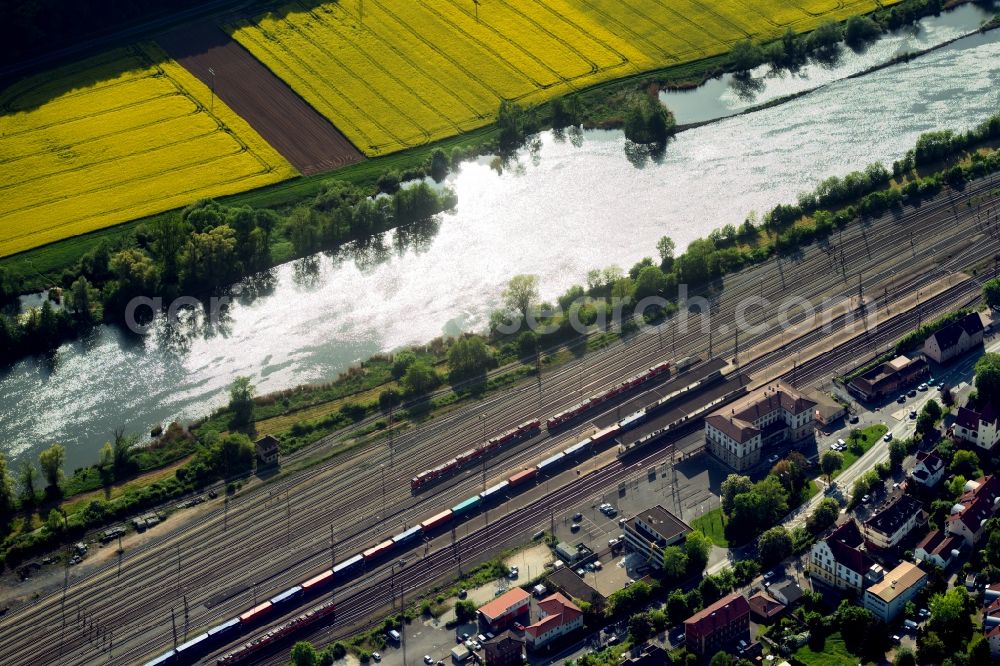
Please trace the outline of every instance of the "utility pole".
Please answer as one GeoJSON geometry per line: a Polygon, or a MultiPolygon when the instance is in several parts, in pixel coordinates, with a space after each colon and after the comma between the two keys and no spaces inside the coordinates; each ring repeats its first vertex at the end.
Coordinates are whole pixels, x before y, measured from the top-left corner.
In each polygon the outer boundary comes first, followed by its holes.
{"type": "Polygon", "coordinates": [[[174,648],[176,648],[178,644],[177,636],[177,632],[174,611],[173,607],[171,607],[171,614],[172,632],[173,638],[174,648]]]}
{"type": "Polygon", "coordinates": [[[290,489],[286,491],[286,544],[290,544],[290,489]]]}
{"type": "Polygon", "coordinates": [[[184,629],[183,631],[184,639],[187,640],[189,621],[189,610],[186,595],[183,595],[184,613],[184,629]]]}
{"type": "Polygon", "coordinates": [[[540,356],[540,350],[536,341],[535,347],[536,347],[535,351],[536,369],[538,389],[539,407],[542,405],[542,368],[540,356]]]}
{"type": "Polygon", "coordinates": [[[406,642],[405,638],[406,632],[405,626],[406,622],[405,613],[405,584],[400,584],[401,610],[401,623],[400,630],[403,661],[403,666],[406,666],[407,661],[406,658],[406,642]]]}
{"type": "Polygon", "coordinates": [[[214,102],[215,90],[216,74],[214,68],[210,67],[209,66],[208,71],[212,78],[211,90],[210,107],[210,114],[214,114],[214,102]]]}

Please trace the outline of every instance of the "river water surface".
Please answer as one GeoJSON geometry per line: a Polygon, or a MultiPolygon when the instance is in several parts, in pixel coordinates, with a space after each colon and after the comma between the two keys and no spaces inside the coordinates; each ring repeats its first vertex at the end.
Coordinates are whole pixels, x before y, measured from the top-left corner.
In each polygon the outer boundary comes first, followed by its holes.
{"type": "Polygon", "coordinates": [[[843,174],[877,159],[889,163],[912,146],[920,132],[941,128],[966,129],[1000,108],[1000,31],[967,38],[906,64],[893,66],[860,78],[836,82],[785,104],[681,133],[657,157],[629,149],[619,131],[543,132],[536,150],[526,150],[498,174],[487,158],[464,164],[447,182],[458,192],[458,208],[434,221],[345,251],[277,267],[271,288],[232,307],[222,325],[178,330],[158,323],[152,335],[137,339],[103,326],[85,341],[65,345],[49,360],[24,360],[0,375],[0,444],[13,456],[32,455],[55,440],[68,446],[68,469],[93,462],[98,448],[117,425],[144,434],[154,424],[199,417],[226,401],[226,388],[238,374],[252,375],[261,393],[333,378],[348,366],[376,352],[482,326],[507,279],[518,272],[539,274],[543,298],[552,298],[585,278],[587,270],[615,264],[625,267],[653,252],[658,237],[672,235],[679,249],[725,223],[739,224],[750,210],[762,211],[794,198],[830,174],[843,174]]]}

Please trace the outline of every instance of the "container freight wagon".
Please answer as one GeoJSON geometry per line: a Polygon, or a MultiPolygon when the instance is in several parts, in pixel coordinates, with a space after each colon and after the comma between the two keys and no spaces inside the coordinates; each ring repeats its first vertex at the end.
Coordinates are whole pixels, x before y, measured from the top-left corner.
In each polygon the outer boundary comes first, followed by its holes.
{"type": "Polygon", "coordinates": [[[297,585],[271,598],[270,601],[275,608],[287,605],[297,599],[302,594],[302,587],[297,585]]]}
{"type": "Polygon", "coordinates": [[[649,368],[645,371],[626,380],[611,388],[590,397],[564,411],[558,413],[546,421],[547,428],[551,430],[558,428],[612,399],[667,373],[670,367],[669,362],[663,362],[649,368]]]}
{"type": "Polygon", "coordinates": [[[309,579],[302,583],[303,594],[313,594],[324,589],[333,583],[334,579],[333,569],[331,569],[309,579]]]}
{"type": "Polygon", "coordinates": [[[216,642],[236,634],[240,631],[240,620],[237,616],[227,621],[208,630],[208,635],[211,641],[216,642]]]}
{"type": "Polygon", "coordinates": [[[392,537],[391,541],[396,545],[402,545],[412,541],[420,537],[422,533],[422,527],[418,525],[404,531],[396,536],[392,537]]]}
{"type": "Polygon", "coordinates": [[[335,612],[335,606],[333,602],[328,602],[273,628],[266,633],[242,645],[231,652],[218,658],[216,662],[217,666],[227,666],[245,661],[263,650],[270,649],[286,638],[296,633],[304,630],[330,616],[335,612]]]}
{"type": "Polygon", "coordinates": [[[536,477],[538,472],[537,466],[524,470],[513,475],[509,478],[510,486],[517,486],[527,482],[536,477]]]}
{"type": "Polygon", "coordinates": [[[272,604],[269,600],[245,612],[239,616],[240,621],[243,628],[256,623],[270,614],[272,610],[272,604]]]}
{"type": "Polygon", "coordinates": [[[509,481],[505,480],[495,485],[480,493],[480,497],[483,503],[491,502],[503,496],[504,491],[509,487],[509,481]]]}
{"type": "Polygon", "coordinates": [[[362,553],[363,558],[366,563],[373,561],[389,553],[395,545],[391,539],[388,539],[373,547],[366,550],[362,553]]]}
{"type": "Polygon", "coordinates": [[[546,473],[558,467],[565,459],[565,454],[561,452],[541,461],[538,465],[538,471],[541,473],[546,473]]]}
{"type": "Polygon", "coordinates": [[[359,569],[364,562],[363,554],[356,554],[350,558],[334,566],[332,570],[336,581],[338,581],[359,569]]]}
{"type": "Polygon", "coordinates": [[[449,509],[439,513],[431,518],[426,520],[421,523],[424,532],[428,533],[432,530],[436,529],[450,521],[454,515],[451,509],[449,509]]]}
{"type": "Polygon", "coordinates": [[[451,510],[456,517],[467,514],[478,508],[481,502],[481,496],[476,495],[460,503],[452,508],[451,510]]]}

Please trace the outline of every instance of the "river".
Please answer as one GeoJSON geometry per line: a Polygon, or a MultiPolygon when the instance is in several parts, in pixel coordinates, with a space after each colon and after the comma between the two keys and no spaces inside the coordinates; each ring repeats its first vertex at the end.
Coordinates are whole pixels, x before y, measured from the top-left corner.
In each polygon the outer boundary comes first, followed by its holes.
{"type": "Polygon", "coordinates": [[[625,267],[652,253],[658,237],[672,235],[679,249],[725,223],[739,224],[750,210],[762,211],[794,198],[830,174],[843,174],[877,159],[889,163],[913,145],[920,132],[940,128],[966,129],[1000,108],[1000,31],[972,36],[906,64],[895,65],[859,78],[834,82],[788,103],[680,133],[658,157],[627,149],[620,131],[542,132],[535,150],[522,150],[515,163],[499,171],[485,158],[463,164],[447,181],[458,193],[458,208],[428,224],[275,269],[267,289],[250,284],[221,325],[184,328],[157,323],[152,334],[141,339],[104,326],[87,339],[61,347],[49,360],[27,359],[0,374],[0,443],[11,456],[33,455],[56,440],[67,446],[67,470],[95,461],[97,450],[117,425],[144,434],[155,424],[200,417],[227,400],[226,389],[237,375],[251,375],[262,393],[329,379],[370,354],[483,326],[506,280],[518,272],[539,274],[543,298],[553,298],[575,283],[583,283],[587,270],[615,264],[625,267]]]}

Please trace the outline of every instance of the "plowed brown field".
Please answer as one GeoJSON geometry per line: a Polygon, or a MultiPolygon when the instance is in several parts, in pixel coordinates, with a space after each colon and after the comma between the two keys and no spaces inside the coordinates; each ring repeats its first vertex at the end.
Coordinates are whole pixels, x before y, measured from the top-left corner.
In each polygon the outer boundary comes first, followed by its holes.
{"type": "Polygon", "coordinates": [[[363,156],[329,121],[321,116],[288,86],[274,75],[247,51],[211,22],[183,28],[160,36],[157,40],[170,56],[215,91],[215,95],[250,124],[265,140],[303,174],[322,172],[362,160],[363,156]]]}

